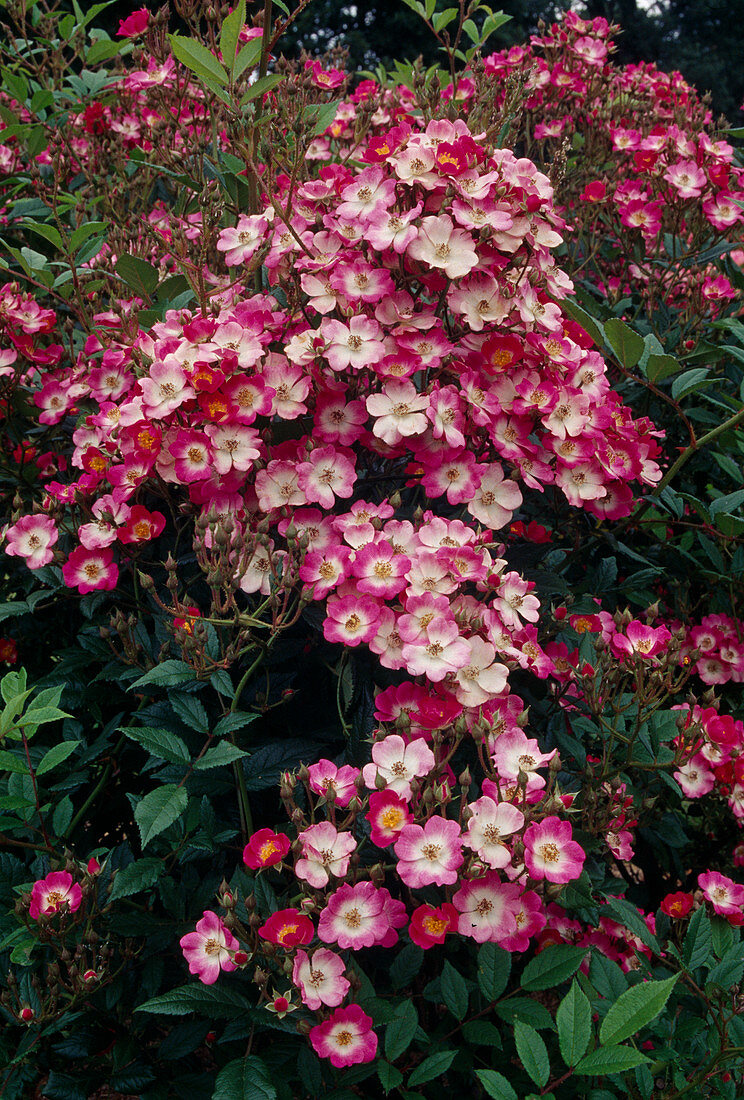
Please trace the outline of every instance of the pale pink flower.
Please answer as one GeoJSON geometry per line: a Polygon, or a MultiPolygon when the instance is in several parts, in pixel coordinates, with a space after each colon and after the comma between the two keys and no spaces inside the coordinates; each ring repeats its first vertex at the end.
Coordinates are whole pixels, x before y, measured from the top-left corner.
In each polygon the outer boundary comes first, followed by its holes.
{"type": "Polygon", "coordinates": [[[316,1012],[321,1006],[336,1007],[341,1004],[349,990],[350,984],[345,975],[345,965],[340,956],[326,948],[318,948],[313,954],[311,959],[305,951],[299,950],[295,957],[291,981],[299,988],[303,1003],[316,1012]]]}
{"type": "MultiPolygon", "coordinates": [[[[557,753],[555,749],[548,753],[542,752],[536,739],[529,739],[520,728],[504,733],[495,739],[492,757],[500,776],[506,779],[517,780],[520,771],[529,774],[548,764],[557,753]]],[[[544,779],[540,784],[544,786],[544,779]]]]}
{"type": "Polygon", "coordinates": [[[572,829],[569,822],[550,815],[538,824],[533,822],[526,830],[524,836],[525,851],[524,856],[525,864],[532,878],[557,883],[565,883],[580,877],[586,855],[580,845],[572,839],[572,829]]]}
{"type": "Polygon", "coordinates": [[[414,675],[423,674],[432,682],[440,682],[450,673],[466,666],[470,660],[471,648],[469,642],[460,635],[458,626],[454,619],[437,616],[426,627],[426,636],[420,644],[404,644],[402,654],[409,672],[414,675]]]}
{"type": "Polygon", "coordinates": [[[264,239],[268,228],[268,221],[265,215],[243,215],[239,216],[236,226],[223,229],[219,234],[217,250],[225,253],[225,261],[228,266],[236,266],[245,263],[252,258],[264,239]]]}
{"type": "Polygon", "coordinates": [[[435,765],[435,757],[423,738],[416,738],[407,744],[399,734],[390,734],[382,740],[375,742],[372,748],[372,763],[366,764],[362,770],[364,781],[368,789],[375,790],[378,775],[386,780],[387,788],[407,800],[412,796],[410,781],[414,778],[426,776],[435,765]]]}
{"type": "Polygon", "coordinates": [[[385,907],[390,896],[387,890],[381,890],[368,880],[353,885],[343,884],[328,897],[326,907],[321,911],[318,927],[318,936],[326,943],[337,943],[340,948],[357,950],[363,947],[370,947],[382,942],[390,930],[390,923],[385,916],[385,907]]]}
{"type": "Polygon", "coordinates": [[[42,515],[28,515],[21,518],[5,530],[5,553],[11,556],[23,557],[28,568],[34,570],[48,565],[53,559],[54,553],[52,549],[59,536],[55,522],[51,517],[42,515]]]}
{"type": "Polygon", "coordinates": [[[485,795],[468,806],[473,816],[468,820],[467,833],[464,843],[472,850],[490,867],[496,869],[504,868],[511,860],[511,851],[502,839],[520,830],[524,823],[524,814],[514,806],[507,802],[497,802],[491,797],[485,795]]]}
{"type": "Polygon", "coordinates": [[[332,509],[337,497],[346,498],[351,497],[356,479],[356,474],[353,462],[353,452],[342,452],[331,446],[314,448],[307,460],[299,465],[299,486],[309,503],[319,503],[323,508],[332,509]]]}
{"type": "Polygon", "coordinates": [[[328,641],[336,642],[353,647],[365,642],[369,643],[377,633],[381,609],[381,605],[372,597],[336,596],[328,599],[323,629],[324,636],[328,641]]]}
{"type": "Polygon", "coordinates": [[[460,827],[458,822],[434,815],[427,820],[423,828],[416,824],[408,824],[403,827],[393,849],[398,857],[397,874],[408,887],[416,888],[431,885],[452,885],[458,880],[457,870],[463,862],[462,844],[460,838],[460,827]]]}
{"type": "Polygon", "coordinates": [[[321,796],[333,793],[333,803],[344,809],[357,794],[355,782],[360,773],[359,769],[346,764],[339,768],[330,760],[323,758],[308,768],[310,789],[321,796]]]}
{"type": "Polygon", "coordinates": [[[468,639],[470,654],[467,665],[460,667],[456,673],[458,686],[455,693],[458,700],[465,706],[479,706],[495,696],[504,692],[507,686],[508,670],[506,666],[495,661],[495,647],[475,634],[468,639]]]}
{"type": "Polygon", "coordinates": [[[295,865],[295,875],[317,889],[327,886],[331,875],[340,878],[347,873],[350,855],[356,848],[356,842],[350,832],[338,832],[330,822],[324,821],[306,828],[299,836],[302,847],[302,858],[298,859],[295,865]]]}
{"type": "Polygon", "coordinates": [[[461,935],[472,938],[479,943],[489,942],[500,943],[517,932],[516,916],[521,910],[521,888],[516,884],[502,882],[496,871],[489,871],[484,877],[466,881],[454,895],[452,901],[459,913],[458,930],[461,935]]]}
{"type": "Polygon", "coordinates": [[[547,921],[543,900],[538,894],[532,891],[525,891],[520,898],[520,908],[515,917],[517,928],[515,932],[500,941],[500,945],[507,951],[524,952],[529,948],[530,938],[535,936],[545,928],[547,921]]]}
{"type": "Polygon", "coordinates": [[[503,468],[498,462],[488,464],[480,478],[480,483],[473,496],[467,503],[467,508],[471,515],[491,530],[496,531],[504,527],[511,522],[514,512],[522,502],[522,493],[514,480],[504,478],[503,468]]]}
{"type": "Polygon", "coordinates": [[[417,237],[408,247],[407,254],[427,266],[443,270],[449,279],[455,279],[466,275],[479,263],[473,239],[466,231],[455,227],[450,217],[446,214],[436,217],[427,217],[423,219],[417,237]]]}
{"type": "Polygon", "coordinates": [[[373,394],[366,398],[367,411],[375,418],[373,434],[392,446],[404,438],[420,434],[427,430],[428,424],[426,413],[430,399],[425,395],[419,394],[412,382],[405,379],[389,381],[383,387],[383,392],[373,394]]]}
{"type": "Polygon", "coordinates": [[[195,931],[182,937],[179,942],[192,974],[197,975],[204,984],[213,985],[219,976],[221,970],[230,971],[237,969],[231,957],[239,947],[239,943],[215,912],[205,911],[201,920],[197,923],[195,931]]]}
{"type": "Polygon", "coordinates": [[[341,371],[347,368],[358,369],[378,363],[385,356],[385,347],[379,338],[382,334],[379,323],[365,316],[358,315],[350,318],[348,325],[336,320],[323,319],[320,331],[326,345],[323,353],[333,371],[341,371]]]}

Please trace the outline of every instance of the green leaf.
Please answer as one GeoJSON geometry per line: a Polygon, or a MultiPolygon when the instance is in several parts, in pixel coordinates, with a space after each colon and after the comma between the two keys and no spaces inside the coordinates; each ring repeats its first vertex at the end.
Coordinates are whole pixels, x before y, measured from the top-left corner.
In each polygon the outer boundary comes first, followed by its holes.
{"type": "Polygon", "coordinates": [[[76,741],[65,741],[54,746],[47,751],[36,769],[36,775],[39,776],[43,775],[55,768],[66,759],[79,747],[80,743],[76,741]]]}
{"type": "Polygon", "coordinates": [[[712,950],[712,933],[711,924],[704,907],[702,905],[691,917],[683,945],[683,959],[686,969],[692,970],[706,963],[712,950]]]}
{"type": "Polygon", "coordinates": [[[482,1019],[474,1019],[465,1023],[462,1028],[462,1033],[467,1043],[478,1046],[482,1045],[495,1047],[501,1049],[503,1044],[500,1031],[494,1024],[482,1019]]]}
{"type": "Polygon", "coordinates": [[[588,953],[586,948],[568,945],[556,945],[545,949],[529,962],[524,971],[521,980],[521,985],[525,990],[535,991],[551,988],[572,977],[588,953]]]}
{"type": "Polygon", "coordinates": [[[170,33],[169,38],[174,56],[199,77],[207,77],[217,82],[218,85],[225,86],[228,82],[228,74],[224,67],[212,53],[200,42],[192,38],[170,33]]]}
{"type": "Polygon", "coordinates": [[[628,989],[610,1008],[601,1026],[599,1036],[602,1045],[612,1046],[636,1034],[645,1026],[658,1016],[666,1004],[680,975],[675,975],[667,980],[643,982],[628,989]]]}
{"type": "Polygon", "coordinates": [[[333,123],[340,103],[340,99],[321,104],[313,104],[307,110],[308,121],[312,126],[312,133],[314,137],[324,133],[327,128],[333,123]]]}
{"type": "Polygon", "coordinates": [[[4,750],[0,750],[0,774],[4,771],[17,774],[30,774],[28,766],[25,760],[11,752],[4,750]]]}
{"type": "Polygon", "coordinates": [[[118,55],[126,43],[124,42],[116,42],[105,39],[99,39],[90,46],[86,53],[85,60],[87,66],[92,66],[102,61],[109,60],[118,55]]]}
{"type": "Polygon", "coordinates": [[[190,754],[187,747],[180,737],[168,731],[147,727],[121,727],[120,732],[140,744],[151,755],[169,762],[186,764],[190,763],[190,754]]]}
{"type": "Polygon", "coordinates": [[[240,32],[245,22],[246,12],[246,5],[245,0],[240,0],[234,10],[227,16],[223,22],[220,34],[220,48],[223,60],[229,71],[233,72],[240,32]]]}
{"type": "Polygon", "coordinates": [[[609,1046],[598,1048],[587,1055],[574,1069],[574,1074],[590,1076],[621,1073],[648,1062],[648,1058],[633,1048],[622,1046],[609,1046]]]}
{"type": "Polygon", "coordinates": [[[660,945],[656,937],[651,933],[636,907],[623,898],[607,897],[604,902],[607,912],[632,932],[648,947],[658,955],[661,951],[660,945]]]}
{"type": "Polygon", "coordinates": [[[432,20],[432,24],[435,32],[438,33],[449,25],[458,15],[458,8],[448,8],[441,12],[435,13],[432,20]]]}
{"type": "Polygon", "coordinates": [[[186,810],[188,797],[185,787],[180,787],[174,784],[166,784],[148,793],[137,805],[134,812],[135,820],[139,828],[142,846],[143,848],[178,819],[186,810]]]}
{"type": "Polygon", "coordinates": [[[199,733],[206,735],[209,731],[209,721],[206,709],[203,705],[195,696],[181,693],[169,693],[169,702],[175,714],[190,728],[199,733]]]}
{"type": "Polygon", "coordinates": [[[547,1082],[550,1072],[548,1053],[544,1042],[536,1030],[520,1021],[516,1021],[514,1028],[514,1039],[518,1055],[526,1071],[537,1086],[542,1088],[547,1082]]]}
{"type": "Polygon", "coordinates": [[[531,998],[520,998],[514,997],[497,1002],[494,1007],[496,1014],[508,1023],[513,1024],[518,1020],[528,1023],[537,1030],[553,1029],[553,1019],[545,1006],[531,998]]]}
{"type": "Polygon", "coordinates": [[[145,686],[159,686],[170,687],[194,680],[194,671],[184,662],[170,659],[160,663],[128,686],[129,691],[140,689],[145,686]]]}
{"type": "Polygon", "coordinates": [[[709,972],[706,979],[706,986],[710,983],[716,984],[728,991],[734,985],[740,984],[744,975],[744,944],[736,943],[726,951],[722,958],[709,972]]]}
{"type": "Polygon", "coordinates": [[[52,819],[52,824],[55,835],[60,839],[65,836],[73,816],[73,804],[69,795],[65,795],[57,804],[54,809],[52,819]]]}
{"type": "Polygon", "coordinates": [[[604,333],[608,343],[618,359],[626,369],[631,370],[639,361],[644,351],[645,345],[642,337],[632,330],[627,324],[616,318],[610,318],[604,324],[604,333]]]}
{"type": "Polygon", "coordinates": [[[217,1075],[212,1100],[276,1100],[277,1092],[271,1081],[270,1071],[262,1060],[254,1056],[248,1056],[229,1062],[217,1075]]]}
{"type": "Polygon", "coordinates": [[[398,953],[389,968],[389,978],[394,989],[398,989],[409,984],[420,971],[424,961],[424,950],[414,944],[407,944],[398,953]]]}
{"type": "Polygon", "coordinates": [[[222,717],[217,723],[213,731],[215,736],[221,737],[245,728],[257,719],[258,715],[245,712],[233,712],[222,717]]]}
{"type": "Polygon", "coordinates": [[[505,990],[511,970],[511,954],[507,951],[493,943],[485,943],[478,949],[478,966],[477,977],[479,988],[487,1001],[496,1001],[505,990]]]}
{"type": "Polygon", "coordinates": [[[741,489],[727,495],[719,497],[709,504],[709,512],[712,519],[721,512],[731,513],[744,501],[744,489],[741,489]]]}
{"type": "Polygon", "coordinates": [[[265,94],[282,82],[283,76],[280,74],[273,73],[260,78],[252,84],[241,100],[241,107],[256,98],[265,94]]]}
{"type": "Polygon", "coordinates": [[[206,770],[227,765],[250,754],[238,748],[228,741],[222,741],[208,749],[204,756],[194,762],[194,770],[206,770]]]}
{"type": "Polygon", "coordinates": [[[682,364],[672,356],[667,354],[653,354],[648,357],[646,368],[646,375],[650,382],[657,383],[672,375],[677,374],[682,368],[682,364]]]}
{"type": "Polygon", "coordinates": [[[32,221],[24,221],[22,224],[24,228],[32,231],[46,240],[56,248],[61,250],[63,246],[62,238],[58,229],[54,226],[32,221]]]}
{"type": "Polygon", "coordinates": [[[139,297],[149,299],[157,286],[158,280],[158,272],[152,265],[140,257],[126,254],[119,256],[115,264],[115,269],[124,282],[132,288],[139,297]]]}
{"type": "Polygon", "coordinates": [[[465,981],[448,960],[444,964],[440,980],[442,999],[451,1013],[459,1020],[464,1019],[468,1009],[468,991],[465,981]]]}
{"type": "Polygon", "coordinates": [[[418,1014],[415,1006],[412,1001],[408,1000],[397,1008],[393,1019],[387,1024],[385,1032],[385,1055],[392,1063],[407,1049],[412,1041],[418,1027],[418,1014]]]}
{"type": "Polygon", "coordinates": [[[237,80],[247,68],[256,66],[260,58],[262,46],[262,37],[258,37],[248,41],[239,52],[234,65],[233,74],[234,79],[237,80]]]}
{"type": "Polygon", "coordinates": [[[383,1060],[378,1060],[376,1066],[379,1079],[382,1086],[386,1094],[393,1089],[397,1089],[402,1083],[404,1079],[403,1074],[398,1068],[383,1060]]]}
{"type": "Polygon", "coordinates": [[[492,1070],[476,1070],[475,1073],[488,1096],[495,1100],[518,1100],[517,1094],[507,1079],[501,1074],[492,1070]]]}
{"type": "Polygon", "coordinates": [[[700,367],[686,371],[680,376],[676,378],[672,384],[671,391],[672,396],[676,401],[698,389],[703,385],[711,382],[715,380],[709,377],[709,368],[705,367],[700,367]]]}
{"type": "Polygon", "coordinates": [[[74,253],[90,237],[106,228],[107,223],[100,221],[95,221],[86,223],[75,229],[72,233],[70,239],[70,247],[74,253]]]}
{"type": "Polygon", "coordinates": [[[407,1084],[411,1088],[430,1081],[438,1077],[448,1069],[455,1057],[457,1052],[453,1050],[437,1052],[425,1059],[414,1071],[409,1078],[407,1084]]]}
{"type": "Polygon", "coordinates": [[[117,871],[114,878],[112,891],[110,897],[111,901],[137,893],[154,885],[164,868],[163,862],[159,859],[152,857],[146,857],[135,861],[126,867],[117,871]]]}
{"type": "Polygon", "coordinates": [[[588,999],[574,978],[570,989],[558,1007],[556,1018],[560,1051],[566,1066],[573,1067],[578,1063],[586,1051],[591,1035],[591,1007],[588,999]]]}
{"type": "Polygon", "coordinates": [[[207,986],[199,983],[191,983],[155,997],[138,1006],[135,1011],[156,1014],[183,1016],[195,1013],[214,1018],[232,1019],[246,1013],[253,1007],[251,1001],[237,990],[224,985],[207,986]]]}

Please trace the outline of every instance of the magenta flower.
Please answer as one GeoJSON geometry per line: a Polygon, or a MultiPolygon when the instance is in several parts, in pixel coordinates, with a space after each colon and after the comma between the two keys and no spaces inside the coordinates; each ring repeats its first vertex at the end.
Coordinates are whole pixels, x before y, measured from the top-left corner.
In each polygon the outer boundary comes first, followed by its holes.
{"type": "Polygon", "coordinates": [[[376,1055],[378,1042],[377,1036],[372,1029],[372,1019],[364,1013],[358,1005],[352,1005],[344,1009],[337,1009],[329,1020],[312,1028],[309,1035],[312,1046],[320,1057],[329,1058],[334,1067],[339,1068],[372,1061],[376,1055]]]}
{"type": "Polygon", "coordinates": [[[477,943],[490,942],[500,943],[517,932],[517,915],[521,910],[521,888],[516,884],[502,882],[496,871],[489,871],[484,877],[466,881],[454,895],[452,901],[459,913],[458,930],[461,935],[473,938],[477,943]]]}
{"type": "Polygon", "coordinates": [[[113,552],[109,547],[98,550],[89,550],[81,546],[71,552],[67,561],[62,567],[63,578],[67,587],[77,587],[80,593],[84,594],[97,590],[111,590],[116,587],[118,579],[118,568],[113,558],[113,552]]]}
{"type": "Polygon", "coordinates": [[[254,870],[272,866],[282,861],[289,851],[290,841],[286,835],[274,833],[271,829],[265,828],[258,831],[251,836],[243,851],[243,860],[247,867],[254,870]]]}
{"type": "Polygon", "coordinates": [[[320,939],[327,943],[338,943],[340,948],[356,950],[363,947],[369,947],[383,942],[392,927],[387,913],[390,896],[388,890],[378,889],[372,882],[364,881],[354,885],[344,884],[329,896],[326,907],[320,914],[318,933],[320,939]]]}
{"type": "Polygon", "coordinates": [[[339,768],[330,760],[324,758],[308,768],[310,788],[317,794],[328,797],[332,792],[334,804],[344,809],[357,793],[355,782],[360,774],[359,769],[346,764],[339,768]]]}
{"type": "Polygon", "coordinates": [[[68,908],[69,912],[74,912],[79,908],[82,898],[81,886],[77,883],[73,883],[72,875],[65,871],[59,871],[48,874],[44,879],[36,881],[32,888],[29,912],[31,918],[37,920],[42,916],[47,916],[68,908]]]}
{"type": "Polygon", "coordinates": [[[370,824],[370,838],[373,844],[379,847],[386,847],[395,842],[404,826],[411,821],[411,815],[406,802],[392,789],[388,788],[382,791],[375,791],[369,795],[369,812],[365,815],[370,824]]]}
{"type": "Polygon", "coordinates": [[[532,823],[525,832],[524,838],[525,851],[524,860],[531,877],[536,880],[545,879],[550,882],[559,883],[566,883],[580,877],[586,856],[580,845],[572,839],[572,829],[569,822],[554,816],[546,817],[540,824],[532,823]]]}
{"type": "Polygon", "coordinates": [[[205,911],[202,919],[197,923],[195,931],[182,937],[179,944],[189,965],[190,972],[198,977],[205,984],[213,985],[219,976],[221,970],[230,971],[237,969],[231,955],[240,947],[237,940],[214,912],[205,911]]]}

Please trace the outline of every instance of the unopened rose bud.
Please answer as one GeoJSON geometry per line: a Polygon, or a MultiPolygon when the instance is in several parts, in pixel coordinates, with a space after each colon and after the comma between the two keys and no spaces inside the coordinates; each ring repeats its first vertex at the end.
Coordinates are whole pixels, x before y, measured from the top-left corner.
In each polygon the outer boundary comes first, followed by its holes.
{"type": "Polygon", "coordinates": [[[233,957],[233,961],[236,966],[241,967],[246,965],[248,961],[248,955],[245,951],[239,950],[234,953],[233,957]]]}
{"type": "Polygon", "coordinates": [[[30,1023],[35,1017],[35,1012],[29,1005],[23,1005],[18,1014],[19,1018],[25,1023],[30,1023]]]}
{"type": "Polygon", "coordinates": [[[468,790],[470,787],[472,782],[472,778],[468,767],[459,775],[458,783],[464,790],[468,790]]]}
{"type": "Polygon", "coordinates": [[[95,857],[91,857],[87,864],[87,873],[92,876],[98,874],[101,869],[101,865],[95,857]]]}

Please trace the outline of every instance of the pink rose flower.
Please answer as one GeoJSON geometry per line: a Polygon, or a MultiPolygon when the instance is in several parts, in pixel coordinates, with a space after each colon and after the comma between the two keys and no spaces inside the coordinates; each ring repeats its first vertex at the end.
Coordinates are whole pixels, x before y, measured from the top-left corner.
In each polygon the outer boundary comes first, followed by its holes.
{"type": "Polygon", "coordinates": [[[457,871],[464,859],[458,822],[435,816],[428,820],[423,828],[416,824],[408,824],[404,826],[394,846],[394,850],[399,860],[397,867],[398,875],[405,884],[413,888],[417,888],[429,885],[453,885],[458,879],[457,871]]]}
{"type": "Polygon", "coordinates": [[[345,976],[345,965],[341,957],[326,948],[318,948],[313,954],[312,959],[302,950],[298,951],[295,958],[292,976],[293,983],[299,988],[303,1003],[313,1010],[318,1010],[323,1005],[334,1008],[340,1005],[351,987],[345,976]]]}
{"type": "Polygon", "coordinates": [[[312,1028],[309,1035],[312,1046],[320,1057],[329,1058],[333,1067],[340,1068],[372,1061],[376,1055],[378,1042],[376,1034],[372,1029],[372,1019],[364,1013],[358,1005],[352,1005],[344,1009],[337,1009],[329,1020],[312,1028]]]}
{"type": "Polygon", "coordinates": [[[585,853],[579,844],[572,840],[572,829],[570,823],[551,815],[538,824],[533,823],[526,830],[524,836],[525,851],[524,860],[531,877],[536,880],[545,879],[550,882],[559,883],[566,883],[580,877],[585,857],[585,853]]]}
{"type": "Polygon", "coordinates": [[[264,828],[252,835],[243,851],[243,860],[247,867],[254,870],[272,866],[282,861],[289,851],[290,847],[290,840],[286,835],[275,833],[270,829],[264,828]]]}
{"type": "Polygon", "coordinates": [[[179,944],[189,965],[190,972],[198,977],[205,984],[213,985],[219,976],[221,970],[230,971],[237,969],[231,955],[240,947],[237,940],[214,912],[205,911],[202,919],[197,923],[195,931],[182,937],[179,944]]]}
{"type": "Polygon", "coordinates": [[[61,911],[66,907],[70,912],[74,912],[79,908],[82,898],[81,886],[77,883],[73,883],[72,877],[67,871],[50,872],[44,879],[35,881],[32,890],[29,911],[30,918],[37,920],[42,916],[46,916],[61,911]]]}

